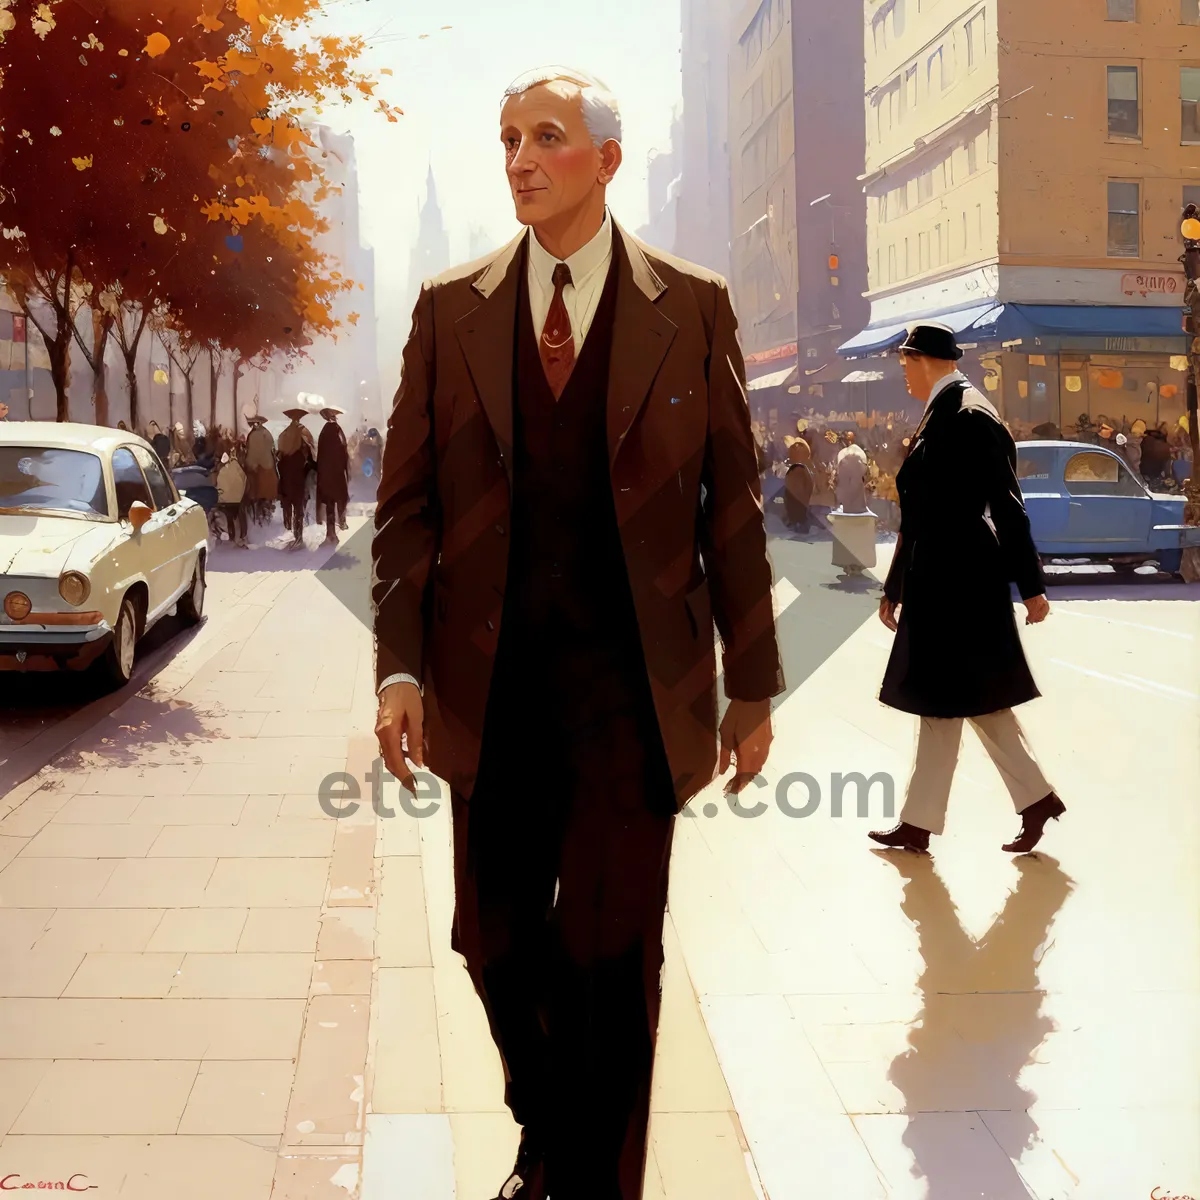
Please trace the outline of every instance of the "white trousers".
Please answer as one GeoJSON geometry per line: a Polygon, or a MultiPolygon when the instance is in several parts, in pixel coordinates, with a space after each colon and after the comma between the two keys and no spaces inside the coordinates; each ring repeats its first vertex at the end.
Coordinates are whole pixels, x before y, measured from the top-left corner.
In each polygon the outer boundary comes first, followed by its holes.
{"type": "MultiPolygon", "coordinates": [[[[950,791],[960,749],[963,718],[939,718],[921,717],[914,766],[900,820],[935,834],[943,834],[950,791]]],[[[990,757],[1004,780],[1018,813],[1045,797],[1053,790],[1033,757],[1016,716],[1010,708],[969,719],[990,757]]]]}

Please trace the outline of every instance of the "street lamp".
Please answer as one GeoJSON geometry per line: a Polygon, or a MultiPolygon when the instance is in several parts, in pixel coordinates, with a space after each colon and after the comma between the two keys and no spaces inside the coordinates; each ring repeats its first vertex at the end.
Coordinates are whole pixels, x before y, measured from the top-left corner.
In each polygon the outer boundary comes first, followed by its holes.
{"type": "MultiPolygon", "coordinates": [[[[1200,525],[1200,425],[1197,419],[1197,379],[1200,374],[1200,211],[1194,203],[1184,209],[1181,231],[1184,241],[1184,252],[1180,257],[1187,278],[1184,309],[1184,330],[1188,337],[1187,415],[1189,440],[1192,453],[1190,476],[1185,486],[1186,500],[1184,523],[1191,526],[1200,525]]],[[[1190,582],[1200,581],[1200,549],[1184,549],[1181,573],[1190,582]]]]}

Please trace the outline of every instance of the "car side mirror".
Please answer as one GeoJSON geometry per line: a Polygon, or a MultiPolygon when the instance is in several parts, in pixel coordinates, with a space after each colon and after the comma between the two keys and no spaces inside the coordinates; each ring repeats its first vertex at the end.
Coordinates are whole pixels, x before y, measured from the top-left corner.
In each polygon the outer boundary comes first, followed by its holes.
{"type": "Polygon", "coordinates": [[[128,518],[135,532],[139,531],[153,517],[153,511],[144,503],[140,501],[133,501],[129,511],[128,518]]]}

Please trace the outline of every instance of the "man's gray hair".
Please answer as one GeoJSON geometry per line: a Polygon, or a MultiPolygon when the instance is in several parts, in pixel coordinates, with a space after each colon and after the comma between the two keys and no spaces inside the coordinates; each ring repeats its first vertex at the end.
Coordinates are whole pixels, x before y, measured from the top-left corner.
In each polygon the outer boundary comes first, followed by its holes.
{"type": "Polygon", "coordinates": [[[618,102],[605,83],[589,73],[559,65],[552,65],[527,72],[516,79],[505,91],[502,105],[510,96],[519,95],[537,85],[559,80],[575,83],[580,89],[583,118],[595,145],[599,147],[609,140],[621,142],[622,125],[618,102]]]}

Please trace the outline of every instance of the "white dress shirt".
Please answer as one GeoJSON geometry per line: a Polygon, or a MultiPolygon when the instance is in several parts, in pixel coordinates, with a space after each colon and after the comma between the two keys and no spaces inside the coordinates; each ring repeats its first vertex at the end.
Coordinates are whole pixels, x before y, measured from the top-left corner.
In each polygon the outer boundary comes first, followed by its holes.
{"type": "MultiPolygon", "coordinates": [[[[529,235],[527,283],[535,335],[540,339],[554,295],[553,272],[560,261],[565,261],[571,272],[572,283],[563,288],[563,300],[570,321],[576,359],[579,354],[598,307],[611,264],[613,249],[613,230],[611,216],[606,206],[602,227],[590,241],[565,260],[557,259],[543,248],[532,230],[529,235]]],[[[404,682],[412,683],[423,691],[421,682],[410,674],[396,674],[386,678],[379,686],[379,693],[392,684],[404,682]]]]}
{"type": "Polygon", "coordinates": [[[578,357],[597,310],[612,260],[613,246],[613,232],[610,214],[606,207],[602,227],[590,241],[565,260],[556,259],[539,242],[535,232],[530,231],[527,279],[533,325],[536,338],[541,336],[554,295],[553,272],[560,261],[565,261],[571,272],[572,283],[564,287],[563,299],[570,322],[576,359],[578,357]]]}

